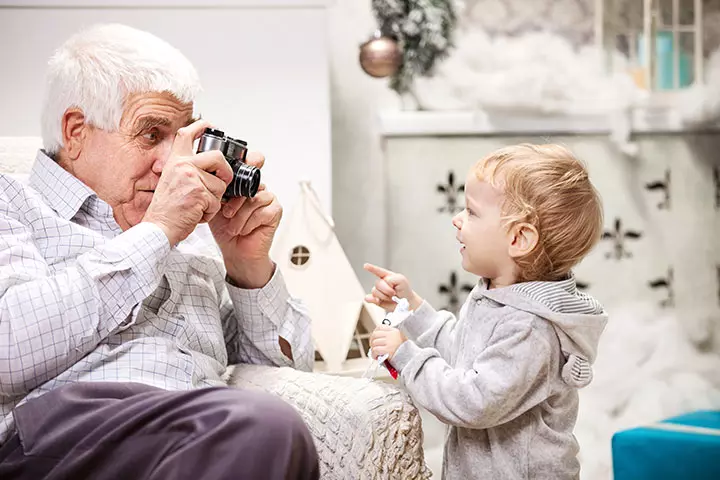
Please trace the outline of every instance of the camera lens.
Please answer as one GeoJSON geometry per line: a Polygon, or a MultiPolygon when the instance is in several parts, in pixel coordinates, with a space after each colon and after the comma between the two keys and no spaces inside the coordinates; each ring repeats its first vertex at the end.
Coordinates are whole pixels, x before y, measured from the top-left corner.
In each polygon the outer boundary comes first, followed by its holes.
{"type": "Polygon", "coordinates": [[[240,164],[234,173],[235,177],[231,183],[230,183],[226,192],[226,196],[231,197],[237,197],[242,196],[250,198],[255,196],[259,188],[261,175],[260,174],[260,170],[256,167],[244,164],[240,164]]]}

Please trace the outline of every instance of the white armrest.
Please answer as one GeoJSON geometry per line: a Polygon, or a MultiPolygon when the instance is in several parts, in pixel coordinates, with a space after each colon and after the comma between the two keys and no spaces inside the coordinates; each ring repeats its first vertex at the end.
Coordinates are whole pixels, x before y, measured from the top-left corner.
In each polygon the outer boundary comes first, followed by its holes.
{"type": "Polygon", "coordinates": [[[0,137],[0,173],[9,173],[16,177],[22,179],[23,174],[29,173],[35,158],[38,149],[42,147],[42,140],[38,137],[0,137]]]}

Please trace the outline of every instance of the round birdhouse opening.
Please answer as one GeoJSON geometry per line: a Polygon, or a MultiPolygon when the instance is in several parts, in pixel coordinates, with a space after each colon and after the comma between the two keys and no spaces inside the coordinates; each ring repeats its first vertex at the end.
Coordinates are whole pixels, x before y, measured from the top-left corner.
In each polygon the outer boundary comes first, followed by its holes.
{"type": "Polygon", "coordinates": [[[305,267],[308,263],[310,259],[310,252],[307,247],[302,245],[298,245],[293,248],[290,254],[290,263],[297,268],[301,268],[305,267]]]}

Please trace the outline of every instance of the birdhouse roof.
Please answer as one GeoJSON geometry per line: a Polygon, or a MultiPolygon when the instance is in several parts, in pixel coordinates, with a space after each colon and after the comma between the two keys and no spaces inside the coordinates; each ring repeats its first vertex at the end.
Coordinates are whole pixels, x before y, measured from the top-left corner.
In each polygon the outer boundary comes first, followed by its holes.
{"type": "MultiPolygon", "coordinates": [[[[375,305],[364,302],[365,292],[341,245],[336,237],[333,220],[324,211],[310,184],[301,181],[299,198],[291,212],[284,219],[284,229],[274,243],[271,254],[281,271],[291,295],[301,300],[308,308],[312,321],[312,334],[315,345],[330,371],[341,371],[349,351],[358,322],[363,317],[376,325],[384,318],[384,311],[375,305]]],[[[371,329],[372,325],[365,325],[365,329],[371,329]]]]}

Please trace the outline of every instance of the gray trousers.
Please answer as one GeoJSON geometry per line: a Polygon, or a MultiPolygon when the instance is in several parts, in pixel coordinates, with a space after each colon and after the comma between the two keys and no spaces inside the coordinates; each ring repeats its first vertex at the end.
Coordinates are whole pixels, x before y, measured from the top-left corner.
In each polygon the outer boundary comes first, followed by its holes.
{"type": "Polygon", "coordinates": [[[56,389],[15,409],[16,432],[0,447],[0,480],[117,479],[122,480],[161,479],[181,480],[252,479],[319,479],[319,471],[317,453],[308,429],[293,408],[276,397],[263,393],[222,387],[172,393],[139,383],[76,383],[56,389]]]}

